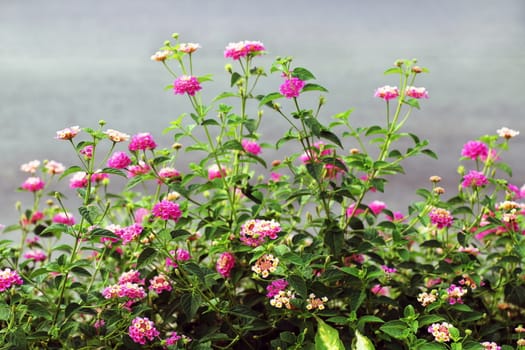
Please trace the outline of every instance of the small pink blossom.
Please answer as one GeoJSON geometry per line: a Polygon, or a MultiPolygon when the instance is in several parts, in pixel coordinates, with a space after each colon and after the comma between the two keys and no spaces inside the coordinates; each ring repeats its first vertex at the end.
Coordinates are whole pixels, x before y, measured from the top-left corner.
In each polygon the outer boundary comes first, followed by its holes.
{"type": "Polygon", "coordinates": [[[139,271],[133,269],[126,272],[122,273],[123,274],[119,277],[118,284],[123,285],[121,284],[131,283],[140,284],[144,284],[144,279],[141,279],[139,271]]]}
{"type": "Polygon", "coordinates": [[[155,327],[154,323],[147,318],[136,317],[132,322],[132,324],[129,328],[128,333],[131,339],[136,343],[143,345],[145,345],[147,341],[152,341],[161,334],[155,327]]]}
{"type": "Polygon", "coordinates": [[[273,298],[274,296],[279,294],[279,292],[284,291],[288,285],[287,281],[283,279],[277,279],[279,280],[272,281],[266,288],[267,292],[266,296],[269,298],[273,298]]]}
{"type": "Polygon", "coordinates": [[[502,128],[497,130],[497,134],[501,137],[506,139],[507,140],[515,137],[519,135],[520,132],[506,127],[502,127],[502,128]]]}
{"type": "Polygon", "coordinates": [[[72,189],[79,188],[83,188],[87,186],[88,182],[87,176],[86,172],[76,172],[76,173],[72,175],[69,181],[69,187],[72,189]]]}
{"type": "Polygon", "coordinates": [[[122,244],[125,245],[136,239],[142,232],[144,228],[139,224],[135,223],[131,225],[123,228],[117,228],[113,231],[117,237],[118,236],[122,241],[122,244]]]}
{"type": "Polygon", "coordinates": [[[116,299],[121,298],[138,299],[142,299],[146,297],[146,293],[143,288],[143,287],[135,283],[127,282],[125,283],[112,285],[103,289],[102,294],[105,299],[116,299]]]}
{"type": "Polygon", "coordinates": [[[125,152],[117,151],[118,152],[114,152],[107,162],[108,167],[119,169],[123,169],[127,167],[131,164],[131,159],[125,152]]]}
{"type": "Polygon", "coordinates": [[[139,175],[143,175],[149,173],[151,169],[150,166],[143,161],[139,161],[138,164],[128,166],[127,171],[128,169],[128,177],[134,177],[139,175]]]}
{"type": "Polygon", "coordinates": [[[178,204],[167,200],[163,200],[153,206],[152,212],[153,216],[160,218],[163,220],[169,220],[178,221],[182,214],[178,204]]]}
{"type": "Polygon", "coordinates": [[[251,56],[251,57],[263,54],[265,47],[261,42],[257,41],[242,41],[235,43],[229,43],[224,52],[224,58],[231,58],[235,60],[238,60],[243,57],[251,56]]]}
{"type": "Polygon", "coordinates": [[[270,180],[276,182],[278,182],[280,180],[283,175],[275,172],[271,172],[270,176],[270,180]]]}
{"type": "Polygon", "coordinates": [[[171,345],[175,345],[182,337],[176,332],[171,332],[169,337],[165,340],[166,344],[166,345],[170,346],[171,345]]]}
{"type": "Polygon", "coordinates": [[[42,190],[45,186],[45,184],[43,180],[38,177],[30,177],[24,181],[21,186],[21,188],[27,191],[34,192],[36,192],[42,190]]]}
{"type": "Polygon", "coordinates": [[[281,231],[281,227],[279,223],[273,220],[266,220],[252,219],[247,221],[241,226],[240,233],[240,239],[244,244],[249,246],[256,247],[264,243],[267,238],[274,240],[278,237],[278,233],[281,231]]]}
{"type": "Polygon", "coordinates": [[[219,257],[216,264],[216,269],[219,274],[225,278],[231,277],[230,276],[231,271],[235,265],[235,257],[232,253],[228,252],[223,252],[219,257]]]}
{"type": "Polygon", "coordinates": [[[94,183],[100,183],[105,182],[103,183],[108,183],[109,179],[109,174],[105,173],[102,173],[100,169],[99,169],[91,175],[91,182],[94,183]]]}
{"type": "Polygon", "coordinates": [[[63,164],[55,161],[53,160],[46,162],[45,164],[45,168],[48,174],[54,175],[61,174],[65,171],[65,168],[63,164]]]}
{"type": "Polygon", "coordinates": [[[179,46],[179,51],[190,54],[196,51],[200,48],[201,48],[201,45],[197,43],[181,43],[179,46]]]}
{"type": "Polygon", "coordinates": [[[23,281],[17,272],[12,270],[8,268],[7,268],[3,270],[0,270],[0,292],[2,292],[10,288],[14,285],[22,285],[23,281]]]}
{"type": "Polygon", "coordinates": [[[429,214],[430,218],[432,224],[436,225],[438,229],[441,229],[445,227],[449,227],[452,225],[453,219],[452,215],[451,214],[448,210],[440,208],[433,208],[429,214]]]}
{"type": "Polygon", "coordinates": [[[457,303],[462,304],[463,304],[462,296],[463,296],[467,293],[467,289],[454,285],[456,284],[451,284],[449,288],[446,290],[448,298],[448,302],[452,305],[457,303]]]}
{"type": "Polygon", "coordinates": [[[98,319],[94,322],[93,326],[95,329],[99,329],[105,326],[105,321],[102,319],[98,319]]]}
{"type": "Polygon", "coordinates": [[[483,346],[483,350],[501,350],[501,346],[494,342],[489,342],[488,341],[480,343],[481,346],[483,346]]]}
{"type": "Polygon", "coordinates": [[[406,95],[412,98],[416,99],[425,98],[429,98],[429,97],[428,93],[424,87],[418,87],[409,86],[406,90],[406,95]]]}
{"type": "Polygon", "coordinates": [[[226,169],[224,168],[221,169],[216,163],[208,168],[208,180],[210,180],[210,181],[216,178],[221,178],[226,175],[226,169]]]}
{"type": "Polygon", "coordinates": [[[386,204],[384,202],[377,200],[375,200],[368,205],[368,206],[372,213],[377,216],[378,215],[386,208],[386,204]]]}
{"type": "Polygon", "coordinates": [[[110,129],[108,129],[103,133],[107,135],[108,139],[116,143],[120,142],[124,142],[129,140],[130,136],[129,135],[116,130],[110,129]]]}
{"type": "Polygon", "coordinates": [[[397,272],[397,270],[398,269],[389,267],[386,265],[381,265],[382,270],[386,273],[389,274],[393,274],[397,272]]]}
{"type": "Polygon", "coordinates": [[[174,85],[174,93],[180,95],[188,94],[189,96],[193,96],[202,89],[202,87],[198,79],[194,76],[182,75],[175,80],[174,85]]]}
{"type": "Polygon", "coordinates": [[[355,216],[360,214],[364,212],[364,210],[359,208],[357,208],[355,207],[355,203],[351,203],[353,204],[349,205],[346,211],[347,218],[348,217],[355,216]]]}
{"type": "Polygon", "coordinates": [[[158,51],[150,57],[152,61],[162,62],[164,61],[171,55],[171,51],[165,50],[161,51],[158,51]]]}
{"type": "Polygon", "coordinates": [[[177,179],[181,177],[181,173],[177,170],[173,168],[169,167],[164,167],[158,171],[158,175],[160,178],[158,182],[161,183],[163,179],[165,182],[169,182],[172,180],[177,179]]]}
{"type": "Polygon", "coordinates": [[[21,171],[33,174],[37,171],[41,163],[39,160],[34,160],[27,163],[21,165],[20,168],[21,171]]]}
{"type": "Polygon", "coordinates": [[[466,188],[469,187],[480,187],[484,186],[488,184],[488,180],[485,175],[481,172],[474,170],[470,170],[468,173],[463,176],[462,187],[466,188]]]}
{"type": "Polygon", "coordinates": [[[157,146],[151,134],[146,132],[142,133],[139,133],[133,136],[128,146],[128,149],[133,152],[136,151],[154,150],[157,146]]]}
{"type": "Polygon", "coordinates": [[[453,326],[447,322],[443,322],[439,324],[435,323],[428,327],[428,333],[432,334],[434,337],[435,341],[440,342],[438,343],[446,342],[450,341],[450,336],[449,329],[453,326]]]}
{"type": "Polygon", "coordinates": [[[461,152],[461,156],[469,158],[473,160],[486,158],[488,155],[489,150],[486,144],[480,141],[468,141],[463,147],[461,152]]]}
{"type": "Polygon", "coordinates": [[[390,287],[386,286],[382,286],[381,284],[376,284],[371,288],[371,292],[376,295],[383,296],[389,296],[390,294],[390,287]]]}
{"type": "Polygon", "coordinates": [[[385,100],[386,101],[397,98],[399,96],[399,92],[398,87],[394,86],[384,85],[386,86],[380,87],[375,91],[374,96],[385,100]]]}
{"type": "Polygon", "coordinates": [[[387,219],[394,222],[398,222],[403,221],[405,220],[405,216],[402,212],[396,211],[395,211],[391,214],[393,214],[393,217],[387,216],[387,219]]]}
{"type": "Polygon", "coordinates": [[[93,145],[87,145],[78,152],[83,155],[87,159],[91,159],[93,155],[93,145]]]}
{"type": "Polygon", "coordinates": [[[244,138],[241,142],[243,148],[245,152],[255,155],[257,155],[261,153],[261,148],[259,144],[257,142],[245,139],[244,138]]]}
{"type": "Polygon", "coordinates": [[[143,223],[144,219],[148,214],[149,216],[149,210],[145,208],[139,208],[135,211],[134,216],[134,222],[139,224],[143,223]]]}
{"type": "Polygon", "coordinates": [[[156,276],[155,276],[149,281],[150,283],[149,289],[154,291],[158,294],[162,293],[164,291],[171,291],[172,287],[166,276],[162,275],[158,275],[156,276]]]}
{"type": "Polygon", "coordinates": [[[300,79],[296,77],[292,77],[286,79],[279,89],[280,93],[287,98],[297,98],[305,84],[305,82],[300,79]]]}
{"type": "Polygon", "coordinates": [[[23,254],[23,257],[29,260],[32,260],[36,262],[41,262],[46,260],[48,258],[47,257],[46,253],[41,250],[32,250],[23,254]]]}
{"type": "Polygon", "coordinates": [[[69,226],[71,226],[75,224],[75,220],[74,216],[70,213],[58,212],[60,213],[55,214],[52,219],[52,222],[69,226]]]}
{"type": "Polygon", "coordinates": [[[63,129],[56,132],[56,139],[65,140],[70,140],[74,138],[81,130],[79,126],[74,126],[72,127],[63,129]]]}

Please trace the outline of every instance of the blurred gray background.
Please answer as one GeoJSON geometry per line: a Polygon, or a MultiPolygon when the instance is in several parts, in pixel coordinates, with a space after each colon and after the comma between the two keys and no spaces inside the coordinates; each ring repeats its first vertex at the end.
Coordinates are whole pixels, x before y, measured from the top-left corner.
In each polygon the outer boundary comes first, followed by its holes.
{"type": "MultiPolygon", "coordinates": [[[[170,134],[160,134],[171,120],[189,109],[185,99],[162,89],[173,81],[159,63],[150,61],[150,57],[174,31],[180,33],[182,42],[199,42],[203,47],[195,56],[194,67],[197,75],[213,73],[215,82],[205,84],[205,95],[210,97],[227,88],[223,52],[227,43],[243,40],[261,40],[269,53],[257,63],[268,66],[276,56],[295,56],[295,66],[307,67],[329,91],[323,117],[354,107],[352,118],[356,127],[384,120],[384,104],[373,97],[374,90],[381,85],[397,85],[397,77],[382,74],[398,58],[415,58],[432,73],[421,76],[417,84],[429,90],[431,98],[422,102],[422,110],[414,112],[405,129],[431,141],[429,146],[441,156],[438,161],[423,156],[406,164],[407,175],[392,182],[383,198],[391,208],[405,211],[417,188],[427,185],[429,175],[441,175],[448,190],[453,193],[458,182],[456,171],[461,147],[467,141],[505,126],[522,131],[505,159],[514,167],[514,184],[525,184],[524,159],[525,133],[523,112],[525,71],[525,0],[360,1],[354,0],[315,1],[283,0],[250,1],[144,0],[81,1],[61,0],[0,0],[0,151],[3,157],[0,172],[0,223],[11,224],[18,218],[13,205],[18,199],[30,204],[31,194],[14,192],[27,176],[19,171],[20,164],[35,159],[52,159],[71,165],[74,159],[72,149],[65,143],[54,139],[56,131],[69,126],[96,127],[99,119],[108,121],[108,127],[131,133],[150,131],[161,145],[168,146],[173,142],[170,134]]],[[[266,121],[281,133],[280,122],[266,121]]],[[[264,118],[279,118],[267,111],[264,118]]]]}

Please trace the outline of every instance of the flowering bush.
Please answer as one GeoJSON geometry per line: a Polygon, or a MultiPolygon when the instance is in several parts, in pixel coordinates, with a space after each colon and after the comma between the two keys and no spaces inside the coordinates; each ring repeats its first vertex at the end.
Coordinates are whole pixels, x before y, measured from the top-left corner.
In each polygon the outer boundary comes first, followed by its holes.
{"type": "Polygon", "coordinates": [[[173,148],[160,150],[154,136],[145,131],[132,136],[100,125],[95,129],[75,126],[58,131],[55,138],[71,146],[79,162],[66,167],[55,161],[30,161],[20,169],[29,175],[19,188],[33,197],[33,205],[20,211],[20,222],[3,230],[19,234],[19,242],[0,241],[0,342],[5,349],[183,349],[525,349],[524,203],[525,190],[510,182],[511,168],[503,162],[503,153],[519,132],[506,128],[466,143],[461,155],[457,190],[440,187],[440,176],[431,176],[428,187],[416,190],[421,199],[410,204],[405,212],[394,211],[377,197],[388,190],[389,181],[402,172],[405,159],[422,155],[436,157],[426,141],[403,131],[404,123],[430,92],[414,85],[425,70],[413,60],[399,60],[385,73],[398,79],[398,86],[379,87],[374,95],[386,108],[385,124],[357,127],[350,122],[350,109],[327,119],[322,114],[326,91],[308,69],[294,66],[291,57],[277,58],[268,70],[256,65],[258,57],[265,54],[265,46],[256,40],[230,43],[224,53],[230,89],[204,104],[201,93],[212,78],[194,73],[193,59],[201,45],[179,42],[176,34],[151,59],[162,63],[173,77],[172,94],[187,96],[194,110],[171,122],[166,130],[173,138],[173,148]],[[290,126],[281,136],[261,134],[261,125],[281,117],[290,126]],[[270,93],[258,92],[257,82],[273,72],[285,80],[270,93]],[[282,154],[280,160],[265,159],[265,150],[275,149],[282,154]],[[55,180],[69,182],[67,193],[60,193],[55,180]]]}

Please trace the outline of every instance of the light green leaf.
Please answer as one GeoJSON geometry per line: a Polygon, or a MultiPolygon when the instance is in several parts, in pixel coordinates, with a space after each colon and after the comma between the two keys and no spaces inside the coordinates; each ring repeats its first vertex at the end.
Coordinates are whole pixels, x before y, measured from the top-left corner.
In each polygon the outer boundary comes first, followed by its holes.
{"type": "Polygon", "coordinates": [[[315,350],[344,350],[345,348],[340,338],[337,330],[328,325],[320,318],[316,317],[318,324],[318,329],[315,338],[315,350]]]}
{"type": "Polygon", "coordinates": [[[375,350],[375,348],[370,339],[363,335],[362,335],[357,329],[355,333],[356,337],[354,339],[352,346],[352,350],[375,350]]]}

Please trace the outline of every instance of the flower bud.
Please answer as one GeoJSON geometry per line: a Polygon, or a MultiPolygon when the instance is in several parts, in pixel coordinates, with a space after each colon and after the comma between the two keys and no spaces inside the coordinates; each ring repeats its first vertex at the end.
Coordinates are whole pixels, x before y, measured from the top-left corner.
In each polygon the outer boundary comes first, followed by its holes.
{"type": "Polygon", "coordinates": [[[395,66],[400,67],[403,65],[403,60],[398,59],[398,61],[397,59],[394,63],[395,66]]]}
{"type": "Polygon", "coordinates": [[[272,162],[272,167],[275,167],[280,165],[281,164],[281,160],[275,160],[273,161],[272,162]]]}
{"type": "Polygon", "coordinates": [[[102,127],[108,123],[104,120],[99,120],[98,124],[102,127]]]}
{"type": "Polygon", "coordinates": [[[233,69],[231,63],[230,65],[229,63],[225,65],[225,69],[228,73],[232,74],[233,73],[233,69]]]}
{"type": "Polygon", "coordinates": [[[359,154],[360,152],[360,150],[356,148],[352,148],[351,150],[350,148],[350,154],[355,155],[355,154],[359,154]]]}
{"type": "Polygon", "coordinates": [[[180,143],[177,142],[175,143],[171,146],[172,149],[177,150],[181,149],[184,146],[180,143]]]}
{"type": "Polygon", "coordinates": [[[49,199],[46,201],[46,204],[51,207],[54,203],[53,200],[49,199]]]}
{"type": "Polygon", "coordinates": [[[417,66],[413,66],[411,70],[413,73],[418,74],[422,72],[424,70],[421,67],[417,66]]]}
{"type": "Polygon", "coordinates": [[[177,40],[179,38],[179,34],[178,33],[174,33],[170,36],[172,36],[172,38],[177,40]]]}
{"type": "Polygon", "coordinates": [[[445,189],[442,187],[438,187],[440,186],[433,188],[433,192],[438,195],[441,195],[445,193],[445,189]]]}
{"type": "Polygon", "coordinates": [[[428,179],[433,183],[438,183],[443,179],[439,176],[435,175],[432,176],[428,179]]]}

